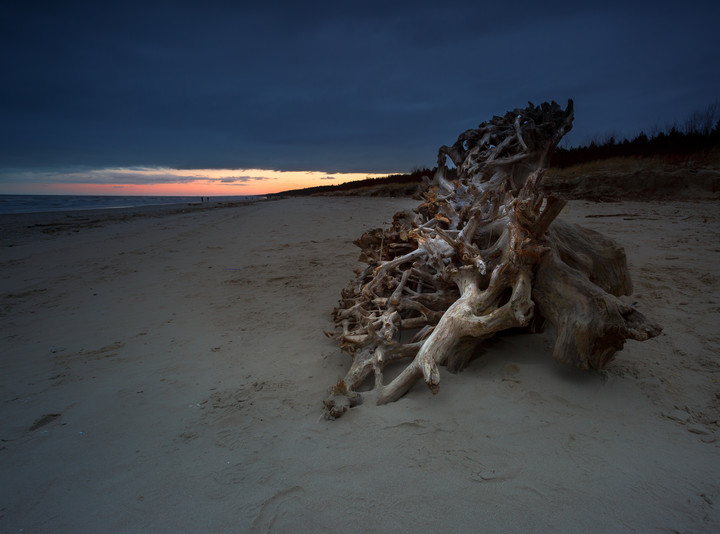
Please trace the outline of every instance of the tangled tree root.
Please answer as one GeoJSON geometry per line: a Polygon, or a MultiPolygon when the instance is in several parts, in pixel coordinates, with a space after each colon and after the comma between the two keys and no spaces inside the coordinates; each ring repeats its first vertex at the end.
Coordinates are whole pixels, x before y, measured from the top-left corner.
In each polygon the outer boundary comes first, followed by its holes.
{"type": "Polygon", "coordinates": [[[516,109],[461,134],[453,145],[439,148],[438,168],[423,202],[415,210],[397,213],[390,228],[367,231],[355,243],[362,249],[360,260],[367,264],[346,287],[334,315],[337,331],[331,335],[352,358],[351,368],[325,401],[326,418],[335,418],[362,401],[356,390],[373,373],[378,405],[397,400],[422,378],[434,394],[440,386],[439,365],[456,372],[466,366],[477,344],[503,330],[515,327],[539,328],[546,319],[557,332],[553,357],[584,369],[603,369],[628,339],[645,340],[658,335],[662,329],[616,297],[632,293],[624,250],[614,241],[594,231],[555,220],[566,201],[546,194],[542,186],[545,160],[572,125],[573,109],[571,100],[565,110],[555,103],[516,109]],[[383,370],[390,362],[409,358],[408,366],[391,382],[384,385],[383,370]],[[446,166],[448,156],[457,167],[458,178],[450,182],[446,166]]]}

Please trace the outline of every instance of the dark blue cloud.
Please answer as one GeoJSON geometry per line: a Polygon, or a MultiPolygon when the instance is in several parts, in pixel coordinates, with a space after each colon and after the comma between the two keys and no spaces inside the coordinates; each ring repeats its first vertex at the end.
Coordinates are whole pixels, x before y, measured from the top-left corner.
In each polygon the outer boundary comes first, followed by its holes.
{"type": "Polygon", "coordinates": [[[452,142],[460,132],[506,110],[532,101],[576,99],[576,125],[568,140],[581,143],[596,134],[630,135],[684,117],[718,98],[720,50],[715,32],[720,9],[715,2],[441,2],[358,2],[268,3],[249,8],[233,2],[125,2],[109,7],[105,2],[67,2],[47,5],[30,2],[5,2],[0,18],[0,58],[4,81],[0,86],[0,165],[8,168],[145,165],[184,168],[262,168],[373,172],[400,171],[433,163],[438,145],[452,142]]]}

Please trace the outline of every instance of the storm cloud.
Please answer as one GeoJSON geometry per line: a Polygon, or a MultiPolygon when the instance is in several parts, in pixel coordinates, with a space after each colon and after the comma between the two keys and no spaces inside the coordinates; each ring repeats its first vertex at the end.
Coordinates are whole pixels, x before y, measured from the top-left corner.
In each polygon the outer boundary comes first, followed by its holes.
{"type": "MultiPolygon", "coordinates": [[[[83,168],[267,169],[336,172],[402,172],[414,166],[433,166],[438,146],[453,142],[460,132],[509,109],[547,100],[575,99],[576,123],[566,142],[579,144],[598,134],[631,135],[684,118],[715,100],[720,89],[720,47],[717,40],[718,2],[424,2],[359,2],[267,3],[252,7],[230,2],[125,2],[121,4],[70,1],[50,5],[25,2],[5,3],[0,20],[3,82],[0,86],[0,165],[4,176],[29,171],[83,168]]],[[[161,181],[167,177],[161,173],[143,179],[161,181]]],[[[98,180],[118,179],[106,173],[98,180]]]]}

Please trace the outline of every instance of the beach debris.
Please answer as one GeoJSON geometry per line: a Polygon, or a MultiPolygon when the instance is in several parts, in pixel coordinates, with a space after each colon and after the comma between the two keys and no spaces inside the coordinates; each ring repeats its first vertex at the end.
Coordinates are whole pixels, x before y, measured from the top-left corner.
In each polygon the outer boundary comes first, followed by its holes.
{"type": "Polygon", "coordinates": [[[62,413],[49,413],[51,414],[46,414],[39,418],[34,421],[32,425],[28,429],[28,431],[32,432],[52,422],[61,417],[62,413]]]}
{"type": "Polygon", "coordinates": [[[557,333],[553,353],[557,360],[591,371],[605,368],[628,339],[645,340],[658,335],[662,328],[616,297],[633,292],[623,248],[614,241],[590,229],[556,220],[567,202],[543,187],[544,166],[559,141],[572,128],[573,104],[570,99],[565,110],[555,102],[510,111],[461,134],[453,145],[439,148],[437,170],[418,208],[397,213],[390,228],[369,230],[354,242],[361,250],[360,260],[366,264],[342,292],[339,306],[333,311],[337,331],[329,333],[352,358],[350,370],[332,389],[324,404],[327,419],[337,418],[361,401],[358,390],[372,374],[378,405],[399,400],[421,377],[434,394],[440,387],[440,365],[455,373],[465,367],[482,341],[513,327],[537,333],[549,322],[557,333]],[[404,359],[411,360],[400,374],[386,384],[382,378],[385,366],[404,359]],[[446,164],[448,157],[456,167],[456,177],[451,177],[446,164]]]}

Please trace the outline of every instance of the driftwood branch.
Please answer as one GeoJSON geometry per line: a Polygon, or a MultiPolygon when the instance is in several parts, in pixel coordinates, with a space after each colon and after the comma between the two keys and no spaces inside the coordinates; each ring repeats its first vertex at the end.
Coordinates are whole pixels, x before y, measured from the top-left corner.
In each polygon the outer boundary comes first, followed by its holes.
{"type": "Polygon", "coordinates": [[[362,252],[360,260],[367,264],[342,292],[340,303],[334,312],[337,331],[330,334],[353,359],[347,375],[341,379],[324,402],[327,418],[336,418],[363,400],[357,390],[373,375],[378,404],[395,401],[422,379],[434,394],[439,390],[442,365],[455,372],[467,365],[477,344],[501,331],[516,327],[537,327],[547,320],[557,333],[554,358],[584,369],[603,369],[628,339],[644,340],[659,334],[661,328],[616,298],[632,291],[624,251],[618,244],[596,232],[556,220],[566,202],[547,194],[542,186],[545,161],[565,133],[572,128],[573,109],[571,100],[565,110],[555,103],[517,109],[461,134],[453,145],[439,148],[437,170],[423,201],[415,210],[396,214],[391,228],[368,231],[355,242],[362,252]],[[399,360],[409,360],[403,371],[387,385],[383,378],[384,367],[399,360]],[[458,169],[457,180],[448,180],[447,157],[458,169]]]}

